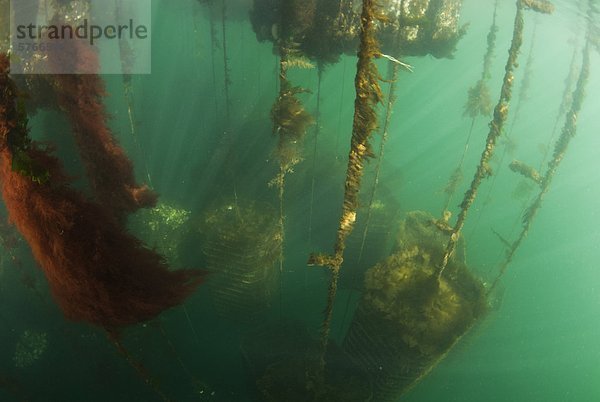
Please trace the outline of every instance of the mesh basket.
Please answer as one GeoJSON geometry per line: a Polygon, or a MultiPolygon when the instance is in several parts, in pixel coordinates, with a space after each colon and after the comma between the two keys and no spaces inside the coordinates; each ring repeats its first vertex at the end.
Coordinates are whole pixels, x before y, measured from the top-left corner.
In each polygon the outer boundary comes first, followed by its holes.
{"type": "Polygon", "coordinates": [[[278,257],[281,240],[274,211],[269,207],[254,203],[226,202],[206,215],[204,221],[205,240],[203,250],[207,260],[207,268],[210,272],[209,285],[215,308],[218,314],[226,318],[237,321],[252,322],[258,314],[269,306],[273,295],[277,291],[279,273],[275,263],[278,257]]]}
{"type": "Polygon", "coordinates": [[[344,349],[369,375],[374,388],[374,401],[394,401],[433,368],[484,313],[486,304],[483,285],[471,275],[461,258],[453,258],[443,276],[437,280],[435,265],[443,251],[445,237],[429,215],[421,212],[412,212],[402,223],[396,252],[367,271],[365,275],[365,289],[344,341],[344,349]]]}

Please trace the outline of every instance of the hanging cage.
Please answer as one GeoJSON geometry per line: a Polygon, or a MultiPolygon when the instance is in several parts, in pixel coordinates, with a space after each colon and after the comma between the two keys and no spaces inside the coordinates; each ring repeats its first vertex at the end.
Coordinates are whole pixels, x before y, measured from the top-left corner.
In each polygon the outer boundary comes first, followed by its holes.
{"type": "Polygon", "coordinates": [[[218,314],[225,318],[237,321],[250,322],[270,305],[271,299],[278,289],[279,272],[275,264],[278,258],[281,239],[273,209],[268,206],[253,202],[230,201],[222,203],[205,215],[204,222],[205,241],[203,249],[207,262],[207,269],[211,274],[209,284],[215,308],[218,314]]]}
{"type": "Polygon", "coordinates": [[[447,273],[438,280],[435,274],[435,265],[443,256],[446,237],[438,222],[426,212],[415,211],[408,214],[401,224],[396,251],[389,257],[368,270],[365,276],[365,289],[343,344],[344,349],[369,375],[373,384],[375,401],[393,401],[431,370],[436,364],[484,313],[486,305],[484,287],[468,270],[463,258],[460,254],[450,260],[447,273]]]}

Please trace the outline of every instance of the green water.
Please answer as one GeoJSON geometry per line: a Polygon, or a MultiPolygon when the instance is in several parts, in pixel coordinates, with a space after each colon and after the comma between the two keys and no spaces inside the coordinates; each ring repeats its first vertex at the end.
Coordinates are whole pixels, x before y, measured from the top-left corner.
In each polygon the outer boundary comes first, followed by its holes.
{"type": "MultiPolygon", "coordinates": [[[[401,399],[405,401],[600,401],[600,211],[599,119],[600,57],[596,47],[590,53],[591,71],[576,132],[528,235],[517,252],[493,298],[491,312],[463,338],[439,366],[401,399]]],[[[213,49],[206,8],[190,0],[173,2],[152,0],[152,75],[132,77],[136,136],[132,136],[121,76],[104,76],[109,96],[105,100],[111,126],[135,165],[139,180],[151,184],[163,202],[190,212],[189,231],[180,239],[178,266],[205,268],[201,220],[217,204],[237,199],[262,201],[278,208],[277,191],[267,185],[278,170],[269,111],[277,95],[278,62],[270,43],[259,43],[243,13],[249,1],[231,1],[230,12],[240,16],[226,23],[229,76],[230,118],[226,118],[221,20],[215,21],[218,44],[213,49]]],[[[328,276],[323,268],[305,266],[310,252],[332,252],[341,208],[346,164],[352,126],[356,57],[345,56],[324,70],[321,81],[320,130],[315,154],[313,126],[304,139],[303,160],[287,178],[285,190],[285,254],[279,292],[272,298],[271,308],[256,323],[240,324],[217,315],[209,285],[203,285],[180,307],[164,312],[157,321],[124,330],[124,345],[143,363],[159,388],[175,401],[258,401],[255,380],[239,349],[248,332],[269,323],[296,322],[317,338],[327,294],[328,276]],[[313,176],[312,232],[309,227],[313,176]]],[[[158,396],[117,353],[100,330],[66,320],[53,302],[44,278],[22,240],[17,249],[19,266],[3,251],[0,283],[0,401],[160,401],[158,396]],[[46,350],[28,367],[15,367],[16,346],[25,330],[46,334],[46,350]],[[35,278],[34,288],[24,286],[24,273],[35,278]]],[[[387,229],[392,238],[399,219],[408,211],[423,210],[440,217],[444,203],[443,189],[464,148],[471,120],[462,116],[468,88],[478,81],[494,4],[493,0],[464,0],[460,22],[469,24],[466,35],[459,42],[453,59],[407,57],[415,72],[400,72],[377,195],[390,215],[387,229]]],[[[537,167],[542,160],[541,146],[554,146],[550,141],[574,49],[582,47],[586,13],[578,10],[577,0],[560,0],[552,16],[526,12],[524,38],[506,130],[516,145],[498,165],[506,145],[501,139],[491,166],[496,177],[484,181],[464,227],[468,267],[485,282],[493,281],[504,256],[503,246],[494,230],[510,241],[517,235],[525,201],[514,193],[523,179],[507,167],[514,158],[537,167]],[[529,53],[532,57],[527,96],[518,101],[529,53]]],[[[331,343],[342,343],[359,296],[360,277],[366,268],[356,262],[361,233],[350,238],[334,312],[331,343]]],[[[514,1],[498,2],[498,33],[489,86],[494,104],[498,97],[513,27],[514,1]]],[[[80,165],[67,158],[72,150],[51,131],[68,130],[68,124],[59,114],[41,111],[31,119],[32,135],[62,144],[58,152],[76,179],[83,177],[80,165]]],[[[485,143],[489,118],[477,118],[464,164],[464,177],[449,207],[454,215],[471,179],[485,143]]],[[[290,71],[290,81],[313,91],[300,97],[312,114],[317,112],[317,69],[290,71]]],[[[363,259],[372,264],[385,257],[390,245],[364,251],[363,259]]],[[[369,162],[362,189],[365,197],[372,186],[376,160],[369,162]]],[[[384,76],[387,60],[376,63],[384,76]]],[[[559,117],[558,133],[565,120],[559,117]]],[[[377,150],[381,136],[374,136],[377,150]]]]}

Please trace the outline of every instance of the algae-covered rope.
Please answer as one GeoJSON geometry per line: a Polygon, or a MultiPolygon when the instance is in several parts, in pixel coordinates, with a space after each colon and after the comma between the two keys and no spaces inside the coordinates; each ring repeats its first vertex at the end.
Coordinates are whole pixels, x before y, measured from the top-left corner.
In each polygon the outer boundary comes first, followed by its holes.
{"type": "Polygon", "coordinates": [[[471,122],[463,148],[463,151],[457,166],[452,173],[444,190],[446,197],[442,211],[442,215],[446,215],[458,186],[462,180],[462,169],[468,151],[476,121],[478,116],[483,116],[487,118],[492,112],[492,103],[490,99],[490,92],[487,83],[491,75],[490,71],[496,45],[496,39],[498,28],[496,21],[498,6],[498,0],[494,4],[494,13],[487,37],[487,47],[483,59],[483,67],[481,71],[481,76],[473,86],[469,88],[467,101],[463,115],[471,117],[471,122]]]}
{"type": "Polygon", "coordinates": [[[342,264],[346,238],[352,232],[356,218],[358,206],[358,194],[366,160],[373,156],[370,139],[377,127],[377,119],[376,106],[381,102],[383,97],[379,82],[379,73],[373,60],[381,55],[378,42],[375,36],[375,25],[378,19],[374,0],[364,0],[362,7],[360,41],[355,82],[356,93],[351,145],[346,176],[344,198],[333,255],[311,255],[307,264],[326,266],[330,269],[331,274],[326,307],[324,313],[324,319],[321,330],[321,353],[317,376],[322,376],[325,364],[324,357],[327,348],[333,309],[340,269],[342,264]]]}
{"type": "Polygon", "coordinates": [[[497,12],[498,0],[496,0],[494,7],[494,11],[491,25],[487,37],[487,47],[483,59],[483,65],[480,79],[468,90],[468,98],[463,115],[471,118],[470,126],[459,163],[452,173],[448,182],[444,190],[446,197],[442,211],[443,216],[447,212],[455,194],[457,188],[462,179],[462,169],[469,147],[470,142],[477,117],[480,116],[489,117],[492,108],[487,81],[491,75],[490,71],[496,43],[498,27],[497,26],[497,12]]]}
{"type": "MultiPolygon", "coordinates": [[[[279,172],[276,181],[276,185],[278,193],[279,211],[278,223],[280,240],[279,260],[280,282],[281,286],[281,277],[283,270],[284,248],[285,227],[284,220],[284,200],[285,178],[286,172],[285,163],[280,157],[279,168],[279,172]]],[[[287,66],[285,62],[286,57],[283,47],[282,48],[279,63],[279,88],[280,94],[278,100],[279,101],[289,86],[289,83],[287,79],[287,66]]],[[[281,149],[284,140],[281,136],[279,139],[278,147],[281,149]]],[[[282,296],[282,289],[280,289],[280,299],[282,296]]],[[[282,302],[280,301],[280,308],[282,308],[282,302]]],[[[279,129],[274,127],[276,132],[279,129]]]]}
{"type": "MultiPolygon", "coordinates": [[[[511,139],[515,125],[519,118],[523,101],[527,99],[532,74],[533,50],[534,48],[537,29],[537,23],[536,23],[533,30],[532,37],[525,66],[518,97],[511,124],[504,136],[504,141],[505,143],[498,162],[496,166],[503,166],[506,157],[511,151],[511,143],[513,143],[511,139]]],[[[487,190],[483,199],[483,206],[487,206],[492,198],[493,191],[501,171],[500,169],[493,177],[490,185],[487,190]]],[[[482,208],[479,212],[470,233],[474,233],[477,229],[484,212],[484,208],[482,208]]]]}
{"type": "Polygon", "coordinates": [[[556,140],[552,159],[549,161],[546,172],[541,179],[539,192],[525,212],[522,222],[522,228],[518,237],[507,252],[505,259],[501,266],[499,274],[491,285],[489,292],[493,290],[505,272],[512,260],[516,251],[528,233],[533,220],[541,205],[544,197],[547,192],[558,167],[563,159],[570,141],[575,136],[577,129],[577,123],[578,115],[582,105],[585,93],[585,87],[588,80],[589,72],[589,43],[583,53],[583,58],[582,65],[576,87],[573,93],[571,108],[567,114],[563,128],[560,137],[556,140]]]}
{"type": "Polygon", "coordinates": [[[575,84],[577,71],[577,46],[575,46],[572,57],[569,69],[569,72],[564,82],[564,90],[561,102],[553,128],[550,140],[549,139],[548,145],[545,149],[539,167],[540,171],[546,162],[549,155],[550,144],[556,139],[556,133],[560,119],[570,107],[572,102],[572,97],[573,85],[575,84]]]}
{"type": "Polygon", "coordinates": [[[375,175],[372,188],[369,197],[367,209],[367,215],[365,221],[365,226],[363,230],[359,252],[358,263],[360,264],[363,254],[369,227],[369,224],[380,178],[382,162],[383,160],[386,142],[389,135],[389,128],[396,98],[395,93],[400,65],[396,63],[390,63],[389,66],[388,79],[390,80],[388,92],[384,123],[375,170],[375,175]]]}
{"type": "MultiPolygon", "coordinates": [[[[385,147],[389,133],[389,128],[396,98],[396,88],[400,65],[392,62],[388,64],[388,75],[389,85],[384,123],[377,161],[375,169],[375,175],[369,198],[367,209],[367,214],[365,220],[365,226],[362,233],[361,240],[357,262],[358,266],[362,262],[362,258],[368,234],[369,225],[373,210],[376,195],[380,178],[381,168],[384,155],[385,147]]],[[[351,297],[351,292],[347,296],[340,328],[344,328],[345,323],[349,309],[351,297]]],[[[356,285],[357,275],[354,271],[351,281],[352,287],[356,285]]]]}
{"type": "Polygon", "coordinates": [[[456,248],[469,209],[475,200],[479,186],[483,180],[491,175],[489,162],[493,154],[497,141],[501,134],[508,115],[509,107],[514,79],[514,71],[517,67],[518,53],[523,41],[523,35],[524,23],[523,12],[525,8],[530,8],[540,12],[552,12],[553,8],[550,2],[542,0],[516,0],[516,10],[512,40],[507,61],[499,100],[495,107],[493,117],[490,123],[490,129],[486,140],[486,144],[481,156],[480,161],[469,189],[466,192],[460,205],[461,209],[456,222],[451,232],[441,263],[437,269],[436,275],[439,280],[456,248]]]}

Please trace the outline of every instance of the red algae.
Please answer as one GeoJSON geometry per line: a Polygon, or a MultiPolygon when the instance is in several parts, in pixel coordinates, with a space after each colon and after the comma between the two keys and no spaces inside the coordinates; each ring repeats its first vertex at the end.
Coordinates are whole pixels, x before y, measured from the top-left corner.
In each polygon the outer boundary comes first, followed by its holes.
{"type": "MultiPolygon", "coordinates": [[[[110,330],[151,319],[164,310],[182,303],[202,281],[205,272],[198,270],[184,270],[170,271],[163,257],[144,246],[142,242],[125,231],[112,211],[101,203],[93,202],[77,191],[69,187],[69,181],[58,159],[27,138],[26,119],[19,110],[16,89],[8,75],[8,57],[0,54],[0,178],[3,198],[11,221],[29,244],[49,283],[53,295],[67,318],[77,321],[84,321],[110,330]],[[28,161],[44,174],[44,180],[37,179],[13,168],[13,160],[18,153],[19,159],[28,161]]],[[[117,174],[114,170],[106,173],[117,174]]]]}
{"type": "Polygon", "coordinates": [[[112,211],[118,218],[122,218],[127,214],[144,207],[153,207],[156,203],[157,195],[145,185],[137,185],[132,163],[119,145],[107,123],[108,118],[103,103],[106,93],[103,81],[97,74],[60,74],[61,71],[99,71],[99,60],[95,49],[82,40],[72,40],[61,43],[61,48],[49,53],[49,65],[50,71],[57,73],[50,78],[55,91],[58,105],[68,116],[77,145],[87,172],[92,189],[97,200],[112,211]]]}

